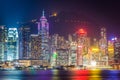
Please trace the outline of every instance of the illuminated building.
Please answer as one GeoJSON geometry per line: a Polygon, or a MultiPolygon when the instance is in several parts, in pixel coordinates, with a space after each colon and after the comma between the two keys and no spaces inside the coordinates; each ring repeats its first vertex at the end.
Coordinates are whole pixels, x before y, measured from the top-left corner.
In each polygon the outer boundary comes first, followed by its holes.
{"type": "Polygon", "coordinates": [[[72,35],[68,35],[69,49],[68,47],[69,51],[69,65],[75,65],[76,66],[77,65],[76,60],[77,62],[77,43],[75,37],[72,35]]]}
{"type": "Polygon", "coordinates": [[[108,65],[108,46],[106,33],[106,29],[104,27],[102,28],[101,29],[101,34],[100,32],[101,36],[100,41],[99,40],[100,53],[101,56],[100,57],[101,65],[108,65]]]}
{"type": "Polygon", "coordinates": [[[84,29],[80,29],[76,32],[77,36],[77,65],[84,65],[90,63],[87,61],[90,61],[86,59],[88,58],[86,58],[88,54],[88,48],[90,44],[89,38],[87,37],[87,33],[84,29]]]}
{"type": "Polygon", "coordinates": [[[52,35],[50,40],[52,41],[50,41],[51,45],[51,66],[55,66],[58,65],[56,66],[63,65],[68,65],[69,63],[69,52],[68,43],[69,45],[68,41],[65,40],[64,37],[57,35],[59,34],[55,34],[53,35],[52,35]]]}
{"type": "Polygon", "coordinates": [[[31,34],[31,56],[30,54],[31,58],[32,59],[39,60],[40,58],[41,53],[42,55],[41,50],[41,36],[36,34],[31,34]]]}
{"type": "Polygon", "coordinates": [[[58,36],[57,41],[57,46],[56,50],[57,56],[57,63],[56,61],[57,64],[55,65],[68,65],[69,63],[69,45],[68,41],[65,40],[64,37],[60,36],[58,36]]]}
{"type": "MultiPolygon", "coordinates": [[[[44,55],[42,57],[44,58],[42,58],[44,62],[44,63],[48,64],[50,60],[49,46],[49,23],[48,23],[46,18],[44,14],[44,10],[43,12],[39,22],[37,22],[38,24],[38,35],[40,35],[41,40],[40,38],[41,42],[41,45],[40,43],[41,47],[41,52],[42,54],[40,55],[44,55]]],[[[39,54],[40,54],[40,53],[39,52],[39,54]]]]}
{"type": "Polygon", "coordinates": [[[48,65],[47,61],[45,60],[43,60],[44,55],[41,53],[41,35],[35,34],[31,34],[31,45],[30,43],[31,48],[30,51],[31,49],[30,54],[31,65],[48,65]]]}
{"type": "Polygon", "coordinates": [[[69,61],[69,65],[77,65],[76,60],[77,62],[77,42],[73,41],[70,43],[70,48],[69,61]]]}
{"type": "Polygon", "coordinates": [[[19,59],[29,59],[30,57],[30,27],[26,25],[21,27],[20,27],[18,31],[19,37],[19,59]]]}
{"type": "Polygon", "coordinates": [[[114,63],[114,42],[116,41],[112,40],[109,40],[108,43],[108,54],[109,58],[108,56],[109,61],[109,65],[114,63]]]}
{"type": "Polygon", "coordinates": [[[93,40],[93,43],[91,47],[91,54],[90,59],[91,57],[91,62],[94,61],[96,61],[98,66],[99,62],[100,62],[100,55],[99,42],[95,37],[93,40]]]}
{"type": "Polygon", "coordinates": [[[114,42],[114,57],[115,63],[120,63],[120,41],[118,40],[114,42]]]}
{"type": "Polygon", "coordinates": [[[4,26],[0,26],[0,61],[5,61],[7,58],[7,49],[6,45],[7,35],[7,28],[4,26]]]}
{"type": "Polygon", "coordinates": [[[7,59],[5,60],[10,61],[17,60],[19,56],[18,53],[18,33],[17,28],[8,28],[8,32],[7,41],[7,59]]]}
{"type": "Polygon", "coordinates": [[[57,56],[57,60],[56,65],[58,66],[62,66],[60,65],[64,66],[67,66],[69,63],[69,50],[67,49],[56,49],[57,56]]]}
{"type": "Polygon", "coordinates": [[[107,43],[106,30],[105,28],[101,28],[101,37],[99,45],[100,43],[100,49],[102,53],[102,55],[107,55],[107,50],[106,52],[107,48],[107,43]]]}
{"type": "Polygon", "coordinates": [[[50,38],[49,43],[50,41],[50,47],[49,45],[50,49],[50,64],[51,66],[55,66],[57,61],[57,55],[56,51],[57,45],[57,40],[58,34],[53,34],[55,35],[51,35],[50,38]]]}

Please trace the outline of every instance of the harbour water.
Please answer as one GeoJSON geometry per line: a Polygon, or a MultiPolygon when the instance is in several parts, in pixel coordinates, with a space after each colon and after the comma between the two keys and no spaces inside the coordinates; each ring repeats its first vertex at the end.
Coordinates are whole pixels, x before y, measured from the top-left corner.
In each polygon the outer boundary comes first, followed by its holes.
{"type": "Polygon", "coordinates": [[[10,71],[0,71],[0,80],[120,80],[120,71],[118,70],[37,70],[39,71],[31,70],[26,71],[18,70],[12,70],[10,71]]]}

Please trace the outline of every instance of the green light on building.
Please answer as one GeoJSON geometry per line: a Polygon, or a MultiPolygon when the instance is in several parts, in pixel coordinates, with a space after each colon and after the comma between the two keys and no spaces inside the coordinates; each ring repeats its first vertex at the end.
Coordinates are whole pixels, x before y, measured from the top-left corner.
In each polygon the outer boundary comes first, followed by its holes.
{"type": "Polygon", "coordinates": [[[53,58],[57,58],[57,53],[55,51],[53,54],[53,58]]]}

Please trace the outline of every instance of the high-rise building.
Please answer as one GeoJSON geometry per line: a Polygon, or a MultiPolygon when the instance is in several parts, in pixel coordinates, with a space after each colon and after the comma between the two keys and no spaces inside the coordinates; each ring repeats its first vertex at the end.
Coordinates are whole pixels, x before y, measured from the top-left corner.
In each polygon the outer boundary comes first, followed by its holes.
{"type": "Polygon", "coordinates": [[[103,28],[101,28],[101,34],[100,32],[101,36],[99,43],[100,49],[102,53],[102,55],[107,55],[107,39],[106,34],[106,30],[103,26],[103,28]]]}
{"type": "Polygon", "coordinates": [[[49,45],[50,49],[50,64],[51,66],[55,66],[57,61],[56,60],[57,55],[56,51],[57,45],[57,40],[58,34],[53,34],[55,35],[51,35],[50,38],[49,42],[50,44],[49,43],[50,47],[49,45]]]}
{"type": "Polygon", "coordinates": [[[69,59],[69,65],[77,65],[76,60],[77,62],[77,42],[76,41],[72,41],[70,44],[70,52],[69,56],[70,54],[69,59]]]}
{"type": "Polygon", "coordinates": [[[57,58],[56,59],[56,65],[58,66],[62,66],[60,65],[65,66],[69,65],[69,49],[65,48],[67,49],[56,49],[57,58]]]}
{"type": "Polygon", "coordinates": [[[46,63],[44,63],[43,56],[41,50],[41,35],[35,34],[31,34],[31,38],[30,47],[30,55],[31,65],[46,65],[46,63]]]}
{"type": "Polygon", "coordinates": [[[101,65],[108,65],[108,45],[106,32],[106,28],[102,27],[104,28],[101,28],[101,32],[100,33],[101,37],[99,43],[100,51],[99,55],[100,53],[100,57],[101,65]]]}
{"type": "Polygon", "coordinates": [[[63,36],[59,36],[58,34],[55,34],[51,36],[50,42],[51,48],[50,46],[51,50],[51,66],[55,66],[64,65],[69,65],[69,42],[66,40],[65,40],[63,36]]]}
{"type": "Polygon", "coordinates": [[[88,52],[89,41],[88,40],[87,33],[84,29],[80,29],[76,32],[77,34],[77,65],[81,65],[85,64],[87,60],[86,61],[84,54],[85,56],[88,52]]]}
{"type": "Polygon", "coordinates": [[[40,54],[42,54],[41,51],[41,36],[37,34],[31,34],[31,56],[30,54],[31,58],[32,59],[37,60],[41,60],[42,55],[40,54]]]}
{"type": "Polygon", "coordinates": [[[6,45],[7,37],[7,28],[4,26],[0,26],[0,61],[5,61],[7,58],[7,49],[6,45]]]}
{"type": "Polygon", "coordinates": [[[114,57],[115,63],[120,63],[120,41],[115,41],[114,44],[114,57]]]}
{"type": "Polygon", "coordinates": [[[90,48],[91,53],[90,51],[90,57],[91,63],[95,61],[99,66],[100,58],[100,53],[99,46],[99,42],[95,37],[92,42],[91,49],[90,48]]]}
{"type": "Polygon", "coordinates": [[[118,38],[113,39],[112,37],[113,40],[109,40],[108,43],[108,54],[109,58],[108,56],[109,61],[109,65],[113,64],[114,62],[114,42],[117,40],[114,40],[118,38]]]}
{"type": "Polygon", "coordinates": [[[50,62],[50,58],[49,47],[49,23],[48,23],[46,18],[44,14],[44,10],[40,19],[41,20],[37,22],[38,24],[38,35],[40,35],[41,39],[40,38],[41,42],[41,52],[43,56],[43,60],[45,64],[46,62],[46,64],[50,62]]]}
{"type": "Polygon", "coordinates": [[[18,54],[18,33],[17,28],[8,28],[8,32],[7,41],[7,59],[8,61],[12,61],[18,59],[19,55],[18,54]]]}
{"type": "Polygon", "coordinates": [[[30,34],[31,28],[28,26],[24,26],[20,27],[18,32],[19,36],[19,59],[29,59],[30,57],[30,36],[31,32],[30,34]]]}

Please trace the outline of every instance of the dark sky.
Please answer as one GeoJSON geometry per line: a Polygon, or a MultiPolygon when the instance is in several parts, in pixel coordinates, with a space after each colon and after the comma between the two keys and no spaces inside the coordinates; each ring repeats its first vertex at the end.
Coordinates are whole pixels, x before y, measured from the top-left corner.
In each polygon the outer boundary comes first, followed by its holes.
{"type": "MultiPolygon", "coordinates": [[[[0,0],[0,25],[12,25],[16,23],[17,21],[22,22],[28,21],[32,19],[39,19],[41,15],[42,10],[44,9],[46,13],[46,18],[47,16],[48,20],[53,20],[50,16],[53,12],[57,12],[58,14],[57,18],[55,19],[59,19],[60,17],[61,21],[65,16],[69,16],[68,17],[71,15],[72,17],[73,15],[78,16],[82,16],[80,17],[82,22],[82,19],[87,21],[91,23],[92,25],[96,25],[94,26],[89,26],[86,28],[90,31],[87,32],[91,32],[93,31],[89,29],[93,29],[95,30],[100,28],[101,27],[106,27],[108,32],[108,35],[119,35],[120,33],[120,13],[120,1],[118,0],[0,0]],[[86,19],[83,19],[84,18],[86,19]]],[[[67,24],[60,22],[57,24],[52,23],[52,21],[49,21],[51,26],[51,33],[57,33],[57,32],[63,35],[64,35],[63,33],[67,34],[67,30],[68,30],[68,33],[76,31],[73,29],[78,29],[77,26],[73,25],[69,23],[69,24],[67,22],[67,24]],[[67,26],[66,28],[70,27],[68,28],[70,29],[66,29],[65,28],[65,26],[67,26]],[[61,29],[62,30],[57,30],[57,28],[61,29]],[[68,25],[72,25],[70,26],[68,25]]],[[[76,18],[77,19],[79,18],[78,17],[76,18]]]]}

